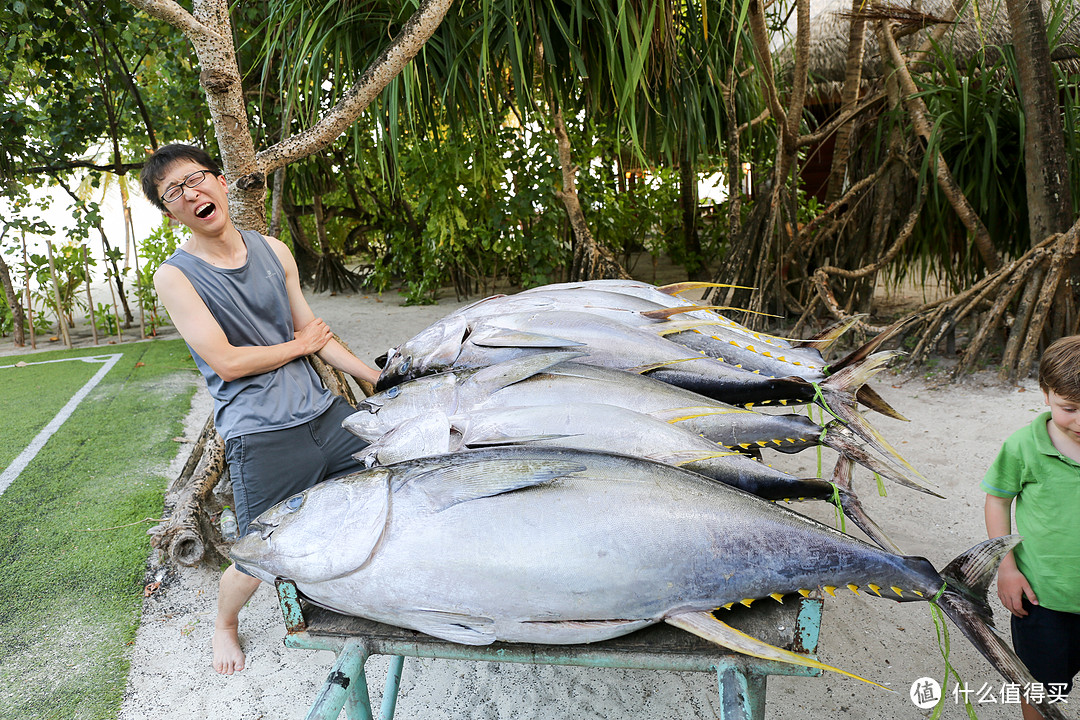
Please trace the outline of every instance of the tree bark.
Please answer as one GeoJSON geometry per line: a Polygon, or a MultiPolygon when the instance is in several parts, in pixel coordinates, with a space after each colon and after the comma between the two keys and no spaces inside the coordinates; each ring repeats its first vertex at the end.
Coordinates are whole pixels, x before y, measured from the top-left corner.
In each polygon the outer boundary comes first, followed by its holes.
{"type": "Polygon", "coordinates": [[[59,282],[57,274],[51,241],[46,240],[46,244],[49,268],[52,285],[53,295],[56,308],[58,326],[65,344],[68,349],[72,349],[72,344],[67,324],[61,304],[61,297],[59,287],[59,282]]]}
{"type": "Polygon", "coordinates": [[[25,317],[20,299],[15,292],[10,276],[9,268],[0,253],[0,281],[3,285],[7,302],[12,314],[13,322],[13,339],[15,345],[21,347],[25,345],[25,317]]]}
{"type": "Polygon", "coordinates": [[[1030,238],[1032,246],[1054,233],[1063,232],[1072,224],[1069,163],[1065,148],[1058,92],[1054,79],[1041,3],[1024,0],[1006,0],[1015,49],[1020,94],[1024,113],[1024,151],[1030,238]]]}
{"type": "MultiPolygon", "coordinates": [[[[865,45],[865,35],[866,21],[857,15],[863,4],[863,0],[853,0],[849,40],[847,52],[845,77],[842,92],[840,108],[841,112],[855,105],[860,95],[861,74],[865,45]]],[[[843,191],[850,146],[850,139],[854,123],[852,119],[839,127],[836,133],[830,173],[827,183],[826,204],[831,203],[840,197],[843,191]]]]}

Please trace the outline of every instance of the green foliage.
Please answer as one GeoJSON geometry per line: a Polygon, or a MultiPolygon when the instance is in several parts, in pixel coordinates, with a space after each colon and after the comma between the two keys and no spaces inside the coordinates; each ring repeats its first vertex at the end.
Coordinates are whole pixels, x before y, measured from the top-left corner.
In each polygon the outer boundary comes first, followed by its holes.
{"type": "MultiPolygon", "coordinates": [[[[166,323],[153,281],[154,274],[160,266],[178,246],[181,241],[180,235],[186,228],[179,228],[167,221],[163,221],[148,237],[143,240],[138,249],[138,254],[142,261],[136,275],[136,294],[143,309],[146,330],[149,335],[156,335],[156,330],[166,323]]],[[[110,312],[112,316],[111,322],[115,322],[115,316],[110,312]]]]}
{"type": "Polygon", "coordinates": [[[7,300],[6,293],[0,293],[0,336],[6,336],[13,332],[14,325],[12,311],[10,306],[7,300]]]}
{"type": "Polygon", "coordinates": [[[581,166],[578,191],[592,231],[596,239],[614,252],[627,256],[631,253],[644,250],[655,255],[669,255],[678,261],[683,251],[680,233],[679,188],[678,172],[663,164],[642,169],[635,165],[625,169],[613,164],[611,158],[619,156],[618,148],[612,146],[610,133],[587,123],[577,134],[569,127],[575,149],[580,150],[580,159],[575,156],[575,163],[581,166]]]}
{"type": "MultiPolygon", "coordinates": [[[[939,51],[942,62],[941,70],[921,77],[921,88],[930,116],[936,120],[927,157],[938,149],[948,163],[956,180],[990,232],[996,248],[1006,257],[1015,257],[1028,247],[1026,200],[1015,188],[1025,186],[1023,163],[1022,110],[1016,88],[1016,71],[1010,47],[991,63],[985,51],[978,52],[966,65],[958,65],[955,56],[939,51]]],[[[917,237],[920,258],[936,256],[946,261],[944,267],[952,280],[961,283],[977,275],[979,262],[965,230],[933,179],[934,169],[927,160],[923,166],[923,181],[930,189],[928,208],[917,237]]]]}
{"type": "Polygon", "coordinates": [[[119,323],[118,319],[111,306],[105,303],[98,302],[93,317],[94,326],[100,332],[107,336],[110,336],[118,334],[119,323]]]}
{"type": "MultiPolygon", "coordinates": [[[[199,89],[195,69],[190,66],[190,44],[177,32],[162,33],[160,23],[137,13],[125,0],[25,0],[0,6],[0,35],[6,50],[0,54],[0,75],[6,79],[0,98],[0,170],[6,175],[68,173],[81,161],[98,156],[103,139],[110,138],[132,157],[141,159],[146,147],[156,145],[158,133],[168,138],[206,136],[205,102],[199,89]]],[[[112,163],[119,169],[126,157],[112,157],[112,163]]]]}
{"type": "Polygon", "coordinates": [[[478,284],[501,275],[524,285],[540,284],[551,279],[564,258],[558,232],[559,217],[551,213],[556,172],[548,137],[536,134],[528,135],[515,128],[503,128],[494,135],[476,134],[471,145],[460,140],[440,145],[437,155],[421,141],[402,147],[399,166],[401,192],[396,201],[407,205],[412,222],[403,219],[387,227],[384,236],[373,241],[372,248],[375,255],[373,283],[386,285],[392,277],[407,278],[406,295],[411,303],[433,299],[434,292],[457,275],[478,284]]]}
{"type": "MultiPolygon", "coordinates": [[[[965,62],[941,47],[934,48],[934,70],[915,77],[933,125],[930,140],[920,166],[920,182],[928,191],[926,207],[904,252],[905,262],[890,267],[892,278],[899,279],[909,271],[921,277],[938,274],[956,288],[970,286],[985,270],[966,230],[935,180],[934,152],[940,151],[958,184],[988,230],[995,248],[1005,258],[1017,257],[1029,248],[1023,132],[1024,116],[1018,90],[1018,72],[1012,46],[983,48],[965,62]]],[[[1055,74],[1061,93],[1067,155],[1069,156],[1074,204],[1080,212],[1080,129],[1076,121],[1076,78],[1067,78],[1059,67],[1055,74]]],[[[887,115],[874,142],[884,148],[883,139],[891,122],[907,127],[906,111],[900,107],[892,117],[887,115]]]]}
{"type": "Polygon", "coordinates": [[[52,313],[56,321],[72,324],[72,316],[77,309],[85,309],[86,305],[82,290],[87,279],[83,264],[83,245],[69,242],[53,249],[53,259],[56,272],[59,301],[58,307],[47,255],[31,253],[28,259],[38,287],[31,291],[31,297],[52,313]]]}

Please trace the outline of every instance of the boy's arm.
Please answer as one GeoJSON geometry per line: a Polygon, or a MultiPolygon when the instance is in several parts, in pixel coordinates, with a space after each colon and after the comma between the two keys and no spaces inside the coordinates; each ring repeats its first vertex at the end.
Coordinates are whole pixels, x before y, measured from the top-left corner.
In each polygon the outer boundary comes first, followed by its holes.
{"type": "MultiPolygon", "coordinates": [[[[1017,567],[1011,550],[1003,559],[998,570],[998,595],[1005,607],[1016,616],[1023,617],[1028,614],[1022,605],[1022,599],[1025,595],[1032,605],[1039,604],[1036,596],[1027,580],[1017,567]]],[[[1011,510],[1013,498],[1004,498],[987,494],[984,509],[986,527],[989,539],[1011,534],[1011,510]]]]}
{"type": "Polygon", "coordinates": [[[155,288],[174,325],[184,339],[218,376],[227,381],[271,371],[299,358],[320,350],[332,339],[332,333],[322,321],[306,323],[292,341],[270,346],[235,346],[230,343],[219,325],[188,279],[179,269],[169,265],[162,265],[154,275],[155,288]]]}
{"type": "MultiPolygon", "coordinates": [[[[294,327],[306,329],[312,322],[322,323],[322,319],[316,319],[301,290],[297,266],[294,257],[286,245],[275,238],[266,238],[284,268],[286,287],[289,298],[294,327]]],[[[331,337],[317,352],[318,356],[329,365],[358,379],[374,384],[380,375],[379,371],[367,365],[333,338],[331,332],[331,337]]]]}

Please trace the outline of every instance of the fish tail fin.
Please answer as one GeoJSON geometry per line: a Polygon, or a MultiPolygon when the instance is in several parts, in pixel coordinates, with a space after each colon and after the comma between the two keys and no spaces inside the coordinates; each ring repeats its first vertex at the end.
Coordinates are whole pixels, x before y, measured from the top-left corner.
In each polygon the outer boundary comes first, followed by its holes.
{"type": "MultiPolygon", "coordinates": [[[[990,539],[977,545],[954,559],[940,573],[946,584],[939,598],[933,600],[950,618],[979,651],[1008,682],[1026,685],[1036,682],[1026,667],[1003,638],[994,631],[991,609],[987,600],[987,591],[1002,559],[1021,539],[1017,534],[990,539]]],[[[1042,703],[1037,707],[1044,717],[1053,720],[1066,720],[1067,716],[1057,704],[1042,703]]]]}
{"type": "MultiPolygon", "coordinates": [[[[843,458],[847,458],[880,475],[902,486],[941,498],[941,495],[921,484],[927,479],[917,470],[908,465],[896,462],[890,457],[875,452],[849,428],[839,421],[832,421],[826,425],[822,440],[823,444],[837,451],[843,458]]],[[[871,426],[870,431],[875,432],[871,426]]]]}
{"type": "Polygon", "coordinates": [[[792,342],[792,346],[813,348],[823,353],[831,347],[849,329],[864,318],[866,314],[860,314],[843,319],[827,327],[822,331],[807,339],[792,342]]]}
{"type": "Polygon", "coordinates": [[[910,420],[906,417],[896,410],[869,385],[864,385],[856,391],[856,399],[865,406],[889,417],[906,422],[910,420]]]}
{"type": "Polygon", "coordinates": [[[897,353],[891,352],[881,352],[872,355],[856,365],[848,367],[833,375],[817,386],[819,392],[814,401],[824,407],[877,451],[896,460],[901,466],[917,476],[921,476],[918,472],[856,409],[856,392],[875,374],[884,368],[897,353]]]}
{"type": "Polygon", "coordinates": [[[898,351],[882,351],[862,359],[858,362],[839,369],[830,367],[830,377],[822,385],[848,389],[847,392],[852,393],[857,401],[869,408],[887,416],[906,421],[905,417],[897,411],[872,388],[865,384],[871,377],[882,370],[895,358],[903,354],[898,351]]]}
{"type": "Polygon", "coordinates": [[[869,517],[852,487],[852,480],[853,460],[842,455],[838,460],[833,475],[833,481],[836,486],[839,503],[845,515],[850,519],[869,537],[877,544],[884,549],[895,554],[903,554],[873,519],[869,517]]]}
{"type": "MultiPolygon", "coordinates": [[[[859,362],[879,350],[882,344],[898,335],[902,329],[919,317],[918,315],[910,315],[894,322],[873,338],[831,366],[835,370],[840,370],[848,366],[859,362]]],[[[853,320],[859,320],[863,316],[856,316],[853,320]]]]}

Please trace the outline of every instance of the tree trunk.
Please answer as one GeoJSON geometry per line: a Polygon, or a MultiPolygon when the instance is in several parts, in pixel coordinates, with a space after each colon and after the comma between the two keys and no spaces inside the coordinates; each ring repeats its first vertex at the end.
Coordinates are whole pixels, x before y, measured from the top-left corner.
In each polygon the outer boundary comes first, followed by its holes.
{"type": "Polygon", "coordinates": [[[13,324],[13,339],[15,345],[21,347],[25,345],[25,317],[20,299],[15,292],[10,276],[9,268],[0,253],[0,281],[3,285],[8,305],[12,312],[13,324]]]}
{"type": "Polygon", "coordinates": [[[698,181],[693,161],[689,156],[691,152],[687,142],[680,165],[680,202],[683,226],[683,241],[684,265],[688,278],[692,280],[704,280],[706,274],[702,258],[701,242],[698,232],[698,181]]]}
{"type": "Polygon", "coordinates": [[[57,320],[60,331],[66,347],[70,349],[72,345],[70,336],[61,303],[61,297],[59,289],[59,283],[55,263],[51,241],[46,240],[46,244],[49,268],[52,285],[53,295],[56,308],[57,320]]]}
{"type": "Polygon", "coordinates": [[[562,203],[567,213],[572,231],[573,258],[570,275],[570,280],[586,280],[608,278],[630,278],[630,276],[617,261],[609,250],[596,242],[592,235],[580,204],[576,189],[576,167],[572,165],[570,144],[561,109],[555,111],[552,124],[558,147],[558,152],[563,184],[562,190],[556,191],[556,196],[562,203]]]}
{"type": "Polygon", "coordinates": [[[1021,0],[1006,0],[1015,49],[1020,94],[1022,99],[1025,124],[1024,146],[1030,238],[1032,247],[1051,234],[1066,231],[1072,223],[1069,165],[1065,149],[1058,92],[1054,82],[1044,19],[1040,3],[1021,0]]]}
{"type": "MultiPolygon", "coordinates": [[[[845,77],[842,92],[840,112],[854,106],[860,96],[861,72],[864,54],[866,21],[858,15],[863,6],[863,0],[853,0],[849,40],[847,52],[845,77]]],[[[836,132],[830,174],[827,182],[826,205],[830,204],[840,197],[844,188],[848,160],[850,153],[850,139],[854,123],[854,118],[840,126],[836,132]]]]}
{"type": "Polygon", "coordinates": [[[91,289],[91,277],[88,259],[88,248],[84,245],[81,249],[81,255],[84,273],[86,280],[86,291],[88,312],[94,345],[97,346],[99,343],[98,329],[96,323],[96,316],[91,289]]]}
{"type": "MultiPolygon", "coordinates": [[[[129,194],[126,179],[122,175],[119,180],[125,225],[126,245],[126,254],[130,249],[130,254],[133,259],[136,276],[136,290],[139,312],[139,324],[140,338],[146,338],[145,308],[143,302],[143,296],[138,289],[140,270],[137,242],[135,238],[135,234],[132,217],[129,194]]],[[[127,257],[125,257],[125,270],[127,266],[127,257]]],[[[90,279],[87,275],[87,282],[89,285],[90,279]]]]}
{"type": "Polygon", "coordinates": [[[30,279],[31,275],[25,238],[25,231],[21,231],[21,240],[23,259],[23,265],[25,269],[24,282],[25,306],[28,314],[27,323],[29,330],[31,348],[36,350],[36,343],[34,321],[34,314],[30,291],[30,279]]]}
{"type": "MultiPolygon", "coordinates": [[[[99,233],[106,257],[106,263],[111,264],[113,280],[115,284],[115,288],[124,312],[123,317],[123,322],[127,328],[134,319],[130,309],[121,274],[115,257],[110,257],[112,249],[100,221],[95,226],[99,233]]],[[[117,333],[119,338],[121,320],[119,310],[116,306],[116,296],[113,300],[114,310],[117,317],[117,333]]]]}

